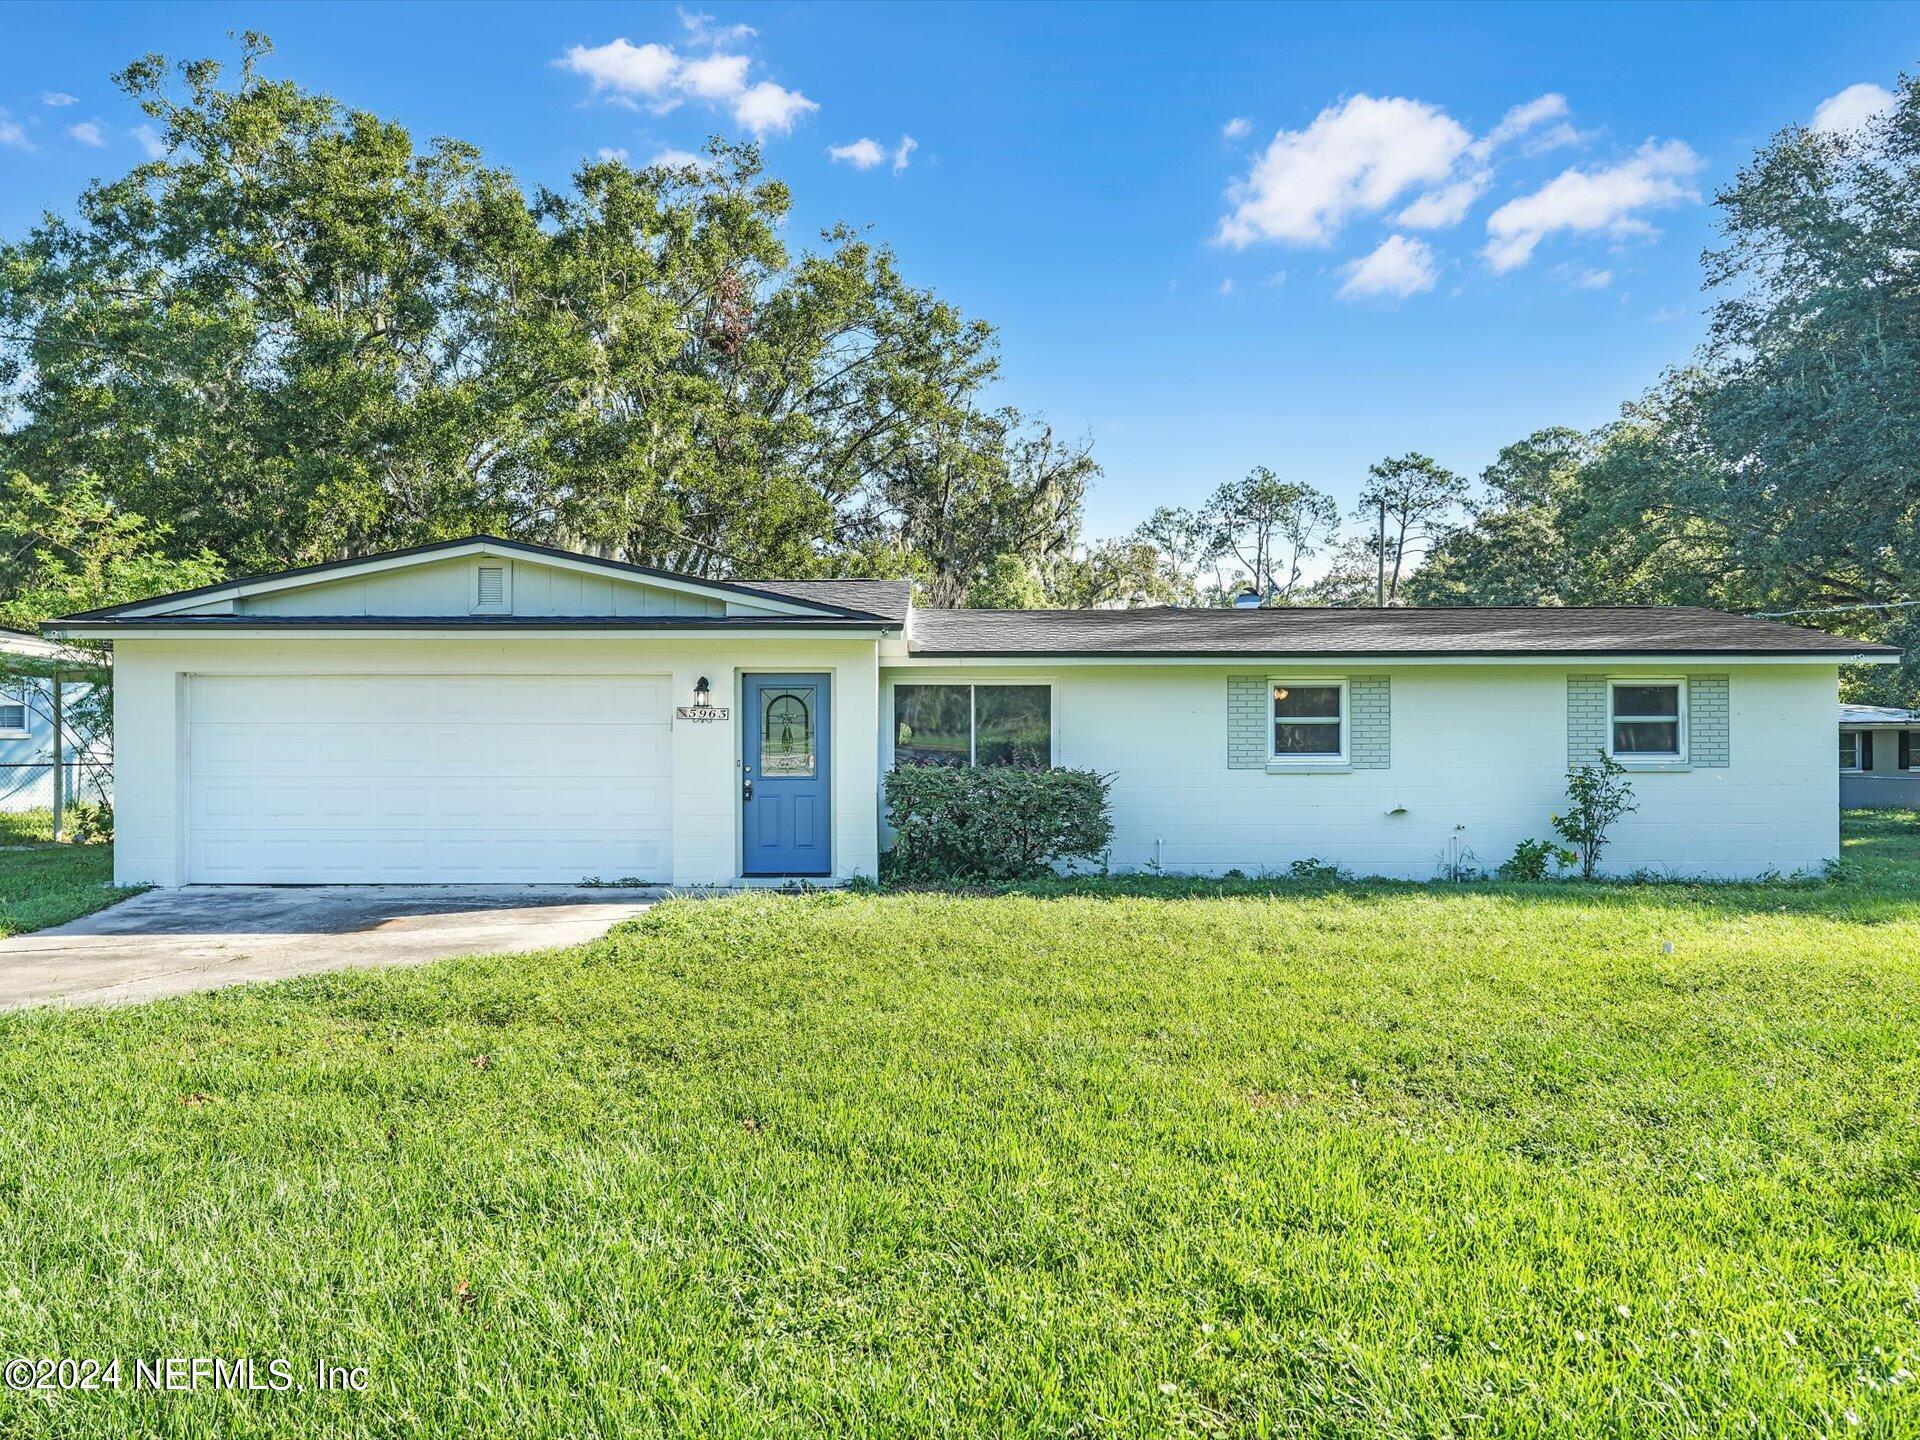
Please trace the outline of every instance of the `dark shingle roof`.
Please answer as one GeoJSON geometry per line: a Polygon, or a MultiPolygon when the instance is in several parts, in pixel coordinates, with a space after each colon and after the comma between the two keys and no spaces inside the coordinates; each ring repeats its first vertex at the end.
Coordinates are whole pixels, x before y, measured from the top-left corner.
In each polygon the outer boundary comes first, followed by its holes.
{"type": "Polygon", "coordinates": [[[1618,654],[1785,655],[1899,654],[1897,648],[1841,638],[1814,630],[1692,607],[1565,607],[1261,609],[1244,610],[1152,607],[1122,610],[914,610],[909,646],[915,655],[990,656],[1045,655],[1179,656],[1232,655],[1315,657],[1447,654],[1465,656],[1618,654]]]}
{"type": "Polygon", "coordinates": [[[879,616],[895,623],[904,623],[911,601],[911,582],[906,580],[757,580],[740,582],[759,591],[806,603],[822,604],[879,616]]]}

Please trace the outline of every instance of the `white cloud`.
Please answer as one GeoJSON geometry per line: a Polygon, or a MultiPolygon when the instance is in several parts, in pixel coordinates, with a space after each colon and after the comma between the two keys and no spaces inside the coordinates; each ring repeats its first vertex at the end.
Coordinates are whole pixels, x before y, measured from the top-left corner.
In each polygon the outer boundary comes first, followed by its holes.
{"type": "Polygon", "coordinates": [[[35,148],[23,127],[11,118],[9,113],[4,107],[0,107],[0,145],[31,151],[35,148]]]}
{"type": "Polygon", "coordinates": [[[104,148],[107,142],[101,124],[96,121],[84,121],[68,126],[66,133],[73,139],[92,148],[104,148]]]}
{"type": "Polygon", "coordinates": [[[601,146],[596,153],[596,158],[603,162],[625,162],[628,157],[628,151],[623,147],[611,147],[601,146]]]}
{"type": "Polygon", "coordinates": [[[849,164],[858,169],[864,170],[877,167],[886,159],[886,152],[878,142],[870,138],[862,138],[848,144],[828,147],[827,154],[836,162],[849,164]]]}
{"type": "Polygon", "coordinates": [[[710,14],[689,12],[681,8],[677,13],[691,44],[715,46],[728,43],[735,43],[754,37],[758,32],[751,26],[743,23],[721,24],[710,14]]]}
{"type": "Polygon", "coordinates": [[[772,82],[761,81],[732,100],[734,118],[758,135],[790,132],[796,122],[807,114],[819,109],[818,104],[797,91],[786,89],[772,82]]]}
{"type": "Polygon", "coordinates": [[[745,90],[750,60],[746,55],[717,53],[695,60],[682,62],[676,78],[678,87],[706,100],[728,100],[745,90]]]}
{"type": "Polygon", "coordinates": [[[1230,297],[1236,292],[1236,284],[1233,278],[1226,278],[1221,281],[1217,291],[1221,297],[1230,297]]]}
{"type": "MultiPolygon", "coordinates": [[[[1487,133],[1477,138],[1440,108],[1413,99],[1354,96],[1322,111],[1305,130],[1279,133],[1245,179],[1228,190],[1234,210],[1222,221],[1217,239],[1239,248],[1261,239],[1324,244],[1353,216],[1382,212],[1413,190],[1413,198],[1394,215],[1395,224],[1435,230],[1459,224],[1491,185],[1498,152],[1521,141],[1529,154],[1585,139],[1567,120],[1571,110],[1563,94],[1549,93],[1511,107],[1487,133]]],[[[1250,122],[1235,118],[1222,129],[1228,139],[1249,133],[1250,122]]]]}
{"type": "Polygon", "coordinates": [[[1238,248],[1263,240],[1328,243],[1352,215],[1380,212],[1411,188],[1444,182],[1472,141],[1467,130],[1436,107],[1415,100],[1358,95],[1323,110],[1305,130],[1279,132],[1245,178],[1227,191],[1233,210],[1220,222],[1218,240],[1238,248]]]}
{"type": "Polygon", "coordinates": [[[1557,93],[1547,93],[1527,102],[1511,107],[1494,127],[1475,147],[1483,157],[1549,120],[1564,120],[1571,112],[1564,96],[1557,93]]]}
{"type": "Polygon", "coordinates": [[[1225,122],[1221,129],[1222,136],[1228,140],[1241,140],[1251,133],[1252,123],[1248,117],[1234,117],[1225,122]]]}
{"type": "Polygon", "coordinates": [[[1396,223],[1420,229],[1445,228],[1459,223],[1473,203],[1484,193],[1492,179],[1490,171],[1478,171],[1440,189],[1424,193],[1395,216],[1396,223]]]}
{"type": "Polygon", "coordinates": [[[154,126],[147,123],[132,127],[131,134],[150,160],[161,158],[166,152],[166,144],[154,126]]]}
{"type": "Polygon", "coordinates": [[[712,163],[710,157],[675,148],[669,148],[658,151],[648,162],[649,167],[680,168],[690,167],[699,170],[706,170],[712,163]]]}
{"type": "Polygon", "coordinates": [[[1510,108],[1488,133],[1470,144],[1456,178],[1441,187],[1423,193],[1394,217],[1397,224],[1424,229],[1447,228],[1458,224],[1492,184],[1496,152],[1526,136],[1534,137],[1522,148],[1530,155],[1584,138],[1564,118],[1571,112],[1563,95],[1549,93],[1510,108]],[[1533,133],[1549,121],[1561,122],[1543,134],[1533,133]]]}
{"type": "Polygon", "coordinates": [[[1872,83],[1859,83],[1847,87],[1824,101],[1817,107],[1810,126],[1816,132],[1835,134],[1853,131],[1894,106],[1896,97],[1883,87],[1872,83]]]}
{"type": "Polygon", "coordinates": [[[679,58],[670,47],[652,43],[635,46],[622,37],[596,47],[572,46],[557,63],[589,79],[595,92],[608,91],[627,97],[637,96],[656,101],[669,96],[669,90],[679,69],[679,58]]]}
{"type": "Polygon", "coordinates": [[[1555,278],[1576,289],[1599,290],[1610,286],[1614,277],[1611,269],[1587,267],[1560,266],[1553,273],[1555,278]]]}
{"type": "Polygon", "coordinates": [[[1522,154],[1529,157],[1541,155],[1556,149],[1588,143],[1599,132],[1593,131],[1581,131],[1568,122],[1562,121],[1527,139],[1519,147],[1522,154]]]}
{"type": "Polygon", "coordinates": [[[589,79],[594,92],[628,104],[642,104],[657,113],[666,113],[690,98],[729,111],[736,122],[759,136],[789,132],[797,121],[820,107],[801,93],[768,81],[747,84],[752,59],[740,54],[716,52],[695,58],[682,57],[672,47],[655,43],[634,45],[622,37],[596,47],[572,46],[554,63],[589,79]]]}
{"type": "Polygon", "coordinates": [[[846,144],[827,147],[827,153],[834,162],[848,164],[859,170],[873,169],[890,160],[893,173],[898,174],[907,168],[912,154],[919,145],[910,135],[902,135],[898,144],[890,150],[872,138],[864,137],[846,144]]]}
{"type": "Polygon", "coordinates": [[[78,103],[78,97],[64,92],[47,91],[42,93],[40,97],[41,103],[45,106],[58,108],[72,105],[78,103]]]}
{"type": "Polygon", "coordinates": [[[1438,276],[1431,249],[1425,242],[1396,234],[1390,236],[1371,253],[1341,268],[1346,278],[1338,293],[1340,299],[1381,298],[1404,298],[1433,289],[1438,276]]]}
{"type": "Polygon", "coordinates": [[[1682,141],[1648,142],[1628,160],[1597,170],[1568,169],[1534,193],[1501,205],[1487,220],[1488,241],[1483,252],[1495,271],[1504,273],[1527,263],[1542,239],[1557,232],[1589,233],[1602,232],[1617,237],[1656,233],[1637,212],[1699,199],[1690,182],[1704,165],[1699,156],[1682,141]]]}

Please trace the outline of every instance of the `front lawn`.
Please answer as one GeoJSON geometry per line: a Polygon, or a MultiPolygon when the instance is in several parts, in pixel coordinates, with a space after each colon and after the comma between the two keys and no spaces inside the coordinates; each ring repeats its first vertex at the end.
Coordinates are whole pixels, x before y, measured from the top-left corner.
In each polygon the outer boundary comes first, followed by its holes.
{"type": "Polygon", "coordinates": [[[367,1365],[367,1393],[0,1395],[0,1434],[813,1435],[1817,1435],[1920,1430],[1920,852],[1913,818],[1861,825],[1838,883],[1743,888],[1369,887],[1185,897],[1096,894],[759,896],[666,904],[601,943],[562,953],[308,979],[123,1009],[0,1017],[0,1351],[73,1357],[246,1356],[367,1365]]]}
{"type": "Polygon", "coordinates": [[[113,858],[110,845],[50,845],[50,815],[44,811],[0,814],[0,937],[46,928],[86,915],[137,891],[112,887],[113,858]]]}

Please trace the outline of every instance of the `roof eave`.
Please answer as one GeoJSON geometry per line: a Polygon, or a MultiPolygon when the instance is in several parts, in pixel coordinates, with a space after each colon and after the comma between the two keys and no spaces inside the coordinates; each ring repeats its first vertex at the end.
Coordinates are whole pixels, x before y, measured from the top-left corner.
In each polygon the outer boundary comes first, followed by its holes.
{"type": "Polygon", "coordinates": [[[1176,661],[1218,663],[1433,663],[1459,660],[1561,663],[1678,663],[1705,659],[1779,662],[1866,664],[1896,664],[1902,653],[1889,647],[1839,650],[1771,650],[1736,647],[1644,650],[1525,650],[1480,648],[1439,649],[1435,648],[1298,651],[1231,649],[1057,649],[1049,650],[941,649],[913,647],[906,658],[927,661],[963,660],[1094,661],[1176,661]]]}
{"type": "Polygon", "coordinates": [[[383,633],[536,634],[646,634],[675,635],[776,633],[786,635],[879,635],[900,630],[899,623],[866,616],[564,617],[429,616],[415,617],[296,617],[234,616],[165,616],[86,619],[81,617],[46,622],[42,631],[52,636],[138,637],[245,637],[328,634],[370,636],[383,633]]]}

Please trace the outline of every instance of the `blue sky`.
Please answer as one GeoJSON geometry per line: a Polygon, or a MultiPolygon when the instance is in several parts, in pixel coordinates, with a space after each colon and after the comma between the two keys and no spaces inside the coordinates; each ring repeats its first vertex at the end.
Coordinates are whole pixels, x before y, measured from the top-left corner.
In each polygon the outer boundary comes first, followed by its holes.
{"type": "Polygon", "coordinates": [[[15,237],[45,209],[67,210],[89,177],[119,173],[140,159],[139,116],[108,77],[140,52],[230,56],[229,31],[255,27],[275,39],[274,71],[432,135],[467,138],[527,183],[554,182],[604,146],[642,162],[716,134],[762,135],[770,167],[796,191],[795,241],[838,219],[864,225],[899,252],[906,274],[1001,328],[1006,376],[1001,398],[1091,437],[1107,473],[1088,510],[1093,535],[1120,533],[1158,504],[1188,504],[1257,463],[1351,500],[1370,461],[1415,447],[1476,473],[1502,444],[1546,424],[1597,425],[1687,354],[1703,330],[1698,254],[1713,241],[1711,195],[1779,127],[1858,112],[1920,51],[1920,6],[826,6],[708,5],[123,5],[10,6],[0,71],[0,230],[15,237]]]}

